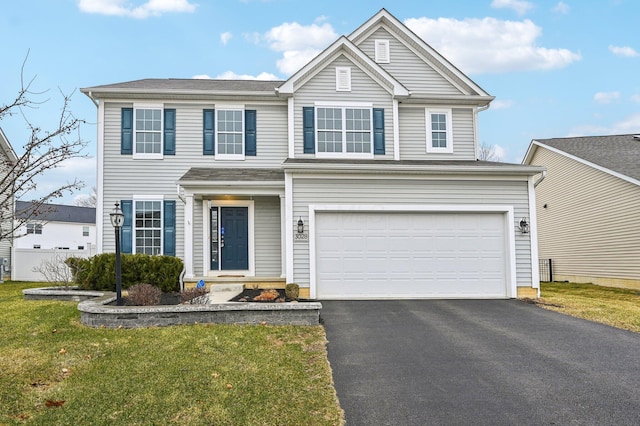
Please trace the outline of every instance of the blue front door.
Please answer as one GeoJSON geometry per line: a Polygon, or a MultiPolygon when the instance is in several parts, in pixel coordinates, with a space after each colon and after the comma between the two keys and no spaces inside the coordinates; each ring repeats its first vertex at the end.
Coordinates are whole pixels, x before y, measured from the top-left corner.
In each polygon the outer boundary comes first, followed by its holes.
{"type": "Polygon", "coordinates": [[[248,207],[213,207],[211,210],[211,270],[249,270],[248,253],[248,207]],[[220,221],[217,220],[219,214],[220,221]]]}

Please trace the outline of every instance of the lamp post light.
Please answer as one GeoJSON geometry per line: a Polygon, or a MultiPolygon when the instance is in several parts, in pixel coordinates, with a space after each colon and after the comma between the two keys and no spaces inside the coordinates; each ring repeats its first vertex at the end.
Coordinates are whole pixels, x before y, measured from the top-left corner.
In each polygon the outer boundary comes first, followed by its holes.
{"type": "Polygon", "coordinates": [[[118,306],[122,306],[122,294],[121,267],[121,259],[120,236],[120,229],[123,225],[124,221],[124,215],[118,203],[116,201],[114,210],[110,214],[111,223],[115,230],[115,238],[116,258],[115,262],[116,274],[116,294],[117,298],[116,303],[118,306]]]}

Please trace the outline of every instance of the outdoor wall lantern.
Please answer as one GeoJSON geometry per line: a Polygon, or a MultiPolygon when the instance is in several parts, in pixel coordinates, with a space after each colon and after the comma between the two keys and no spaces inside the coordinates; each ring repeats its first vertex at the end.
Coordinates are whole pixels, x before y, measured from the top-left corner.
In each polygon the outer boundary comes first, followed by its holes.
{"type": "Polygon", "coordinates": [[[116,201],[114,210],[110,214],[111,223],[115,230],[115,239],[116,257],[115,261],[116,275],[116,295],[117,297],[116,302],[117,306],[122,306],[122,298],[121,261],[120,234],[120,230],[124,223],[124,215],[118,203],[116,201]]]}
{"type": "Polygon", "coordinates": [[[529,233],[529,225],[527,222],[526,218],[522,218],[519,223],[519,227],[522,233],[525,234],[529,233]]]}
{"type": "Polygon", "coordinates": [[[300,217],[297,223],[297,233],[299,234],[303,234],[304,232],[304,223],[301,217],[300,217]]]}

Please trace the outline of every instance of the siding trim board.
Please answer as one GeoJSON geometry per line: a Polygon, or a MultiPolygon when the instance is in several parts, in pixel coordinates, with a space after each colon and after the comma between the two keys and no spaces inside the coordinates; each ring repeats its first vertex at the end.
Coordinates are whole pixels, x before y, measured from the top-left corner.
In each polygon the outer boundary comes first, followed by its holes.
{"type": "Polygon", "coordinates": [[[514,213],[514,206],[504,205],[447,204],[439,205],[410,204],[309,204],[308,208],[309,240],[310,296],[313,300],[317,297],[316,232],[316,214],[323,212],[417,212],[444,213],[467,212],[490,213],[504,213],[506,239],[505,244],[506,260],[505,258],[506,272],[507,297],[512,298],[517,296],[516,261],[516,247],[514,213]]]}

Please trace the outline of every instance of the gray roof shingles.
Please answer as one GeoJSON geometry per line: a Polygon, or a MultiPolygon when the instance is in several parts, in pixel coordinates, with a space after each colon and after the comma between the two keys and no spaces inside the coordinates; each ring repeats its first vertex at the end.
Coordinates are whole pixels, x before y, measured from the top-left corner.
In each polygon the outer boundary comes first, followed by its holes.
{"type": "MultiPolygon", "coordinates": [[[[49,222],[62,222],[73,223],[96,224],[96,208],[74,206],[55,204],[44,204],[31,219],[49,222]]],[[[33,204],[30,202],[20,201],[16,201],[16,217],[20,218],[24,216],[24,212],[33,204]]]]}
{"type": "Polygon", "coordinates": [[[562,151],[566,153],[580,158],[589,162],[640,181],[640,168],[638,165],[640,162],[640,137],[633,134],[627,134],[625,135],[595,136],[542,139],[535,139],[535,141],[562,151]]]}
{"type": "Polygon", "coordinates": [[[279,169],[249,168],[192,168],[181,177],[179,181],[244,181],[248,182],[255,181],[284,182],[284,171],[279,169]]]}
{"type": "Polygon", "coordinates": [[[275,94],[275,89],[281,85],[284,81],[276,80],[231,80],[209,79],[177,79],[173,78],[165,79],[158,79],[151,78],[118,83],[91,87],[82,89],[84,91],[94,91],[98,92],[102,90],[116,91],[120,90],[127,91],[155,91],[162,92],[166,91],[181,92],[203,91],[204,92],[262,92],[275,94]]]}

